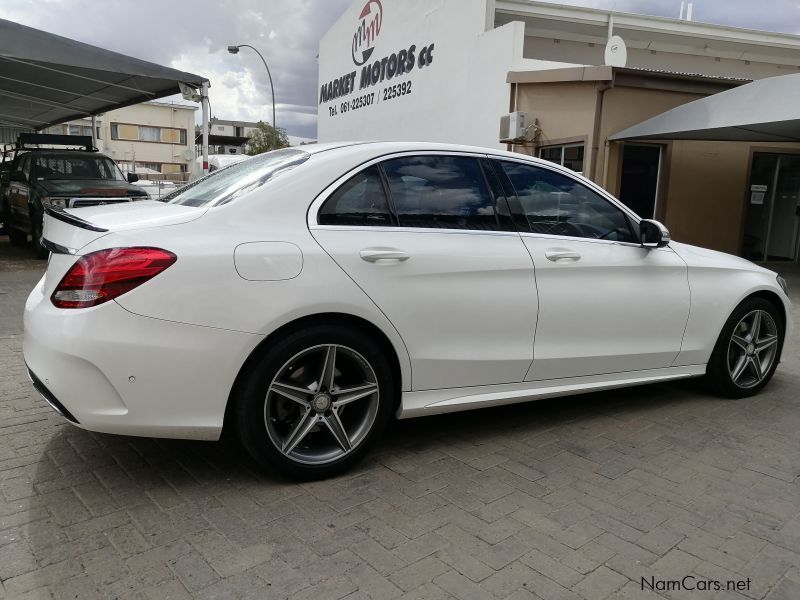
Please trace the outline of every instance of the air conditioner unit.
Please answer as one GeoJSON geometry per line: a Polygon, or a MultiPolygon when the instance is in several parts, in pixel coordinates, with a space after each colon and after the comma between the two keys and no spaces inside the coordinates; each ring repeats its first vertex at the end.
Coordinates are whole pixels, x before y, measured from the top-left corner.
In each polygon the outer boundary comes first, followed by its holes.
{"type": "Polygon", "coordinates": [[[501,117],[500,124],[500,130],[499,141],[502,143],[508,143],[525,140],[529,121],[528,117],[528,113],[518,111],[507,114],[501,117]]]}

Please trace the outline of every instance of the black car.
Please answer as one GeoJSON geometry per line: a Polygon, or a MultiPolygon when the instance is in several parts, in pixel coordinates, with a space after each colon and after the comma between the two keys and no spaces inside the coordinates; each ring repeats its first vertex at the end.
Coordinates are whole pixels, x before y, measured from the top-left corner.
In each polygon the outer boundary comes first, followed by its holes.
{"type": "Polygon", "coordinates": [[[112,159],[94,150],[77,150],[26,148],[19,148],[11,165],[3,177],[2,196],[3,221],[12,245],[25,245],[28,241],[28,234],[32,237],[37,255],[41,258],[47,258],[48,251],[40,245],[43,223],[44,207],[73,208],[148,199],[148,193],[131,183],[137,179],[135,175],[126,177],[112,159]]]}

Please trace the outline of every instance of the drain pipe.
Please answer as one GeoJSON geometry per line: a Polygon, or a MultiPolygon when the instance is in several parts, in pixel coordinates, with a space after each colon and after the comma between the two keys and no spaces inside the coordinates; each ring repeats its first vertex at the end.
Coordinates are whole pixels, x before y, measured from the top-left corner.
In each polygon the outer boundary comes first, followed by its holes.
{"type": "MultiPolygon", "coordinates": [[[[601,123],[605,92],[614,87],[614,74],[612,70],[612,79],[610,83],[606,83],[597,88],[597,93],[593,131],[591,155],[589,178],[596,183],[600,184],[596,172],[600,142],[599,140],[601,128],[601,123]]],[[[606,154],[608,151],[608,146],[606,143],[606,154]]]]}

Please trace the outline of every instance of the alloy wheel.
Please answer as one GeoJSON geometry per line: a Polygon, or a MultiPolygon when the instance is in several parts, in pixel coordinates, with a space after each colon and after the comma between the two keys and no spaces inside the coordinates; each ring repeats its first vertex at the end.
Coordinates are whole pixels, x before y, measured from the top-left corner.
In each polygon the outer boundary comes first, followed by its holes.
{"type": "Polygon", "coordinates": [[[729,374],[734,384],[743,389],[753,388],[763,381],[770,372],[777,355],[779,338],[777,326],[772,316],[766,311],[758,309],[746,314],[734,328],[728,348],[727,361],[729,374]]]}
{"type": "Polygon", "coordinates": [[[271,443],[285,456],[298,463],[320,465],[335,461],[353,452],[366,438],[376,418],[379,400],[379,388],[374,370],[367,360],[355,350],[342,345],[327,344],[312,347],[302,351],[291,358],[280,368],[268,387],[264,409],[264,421],[271,443]]]}

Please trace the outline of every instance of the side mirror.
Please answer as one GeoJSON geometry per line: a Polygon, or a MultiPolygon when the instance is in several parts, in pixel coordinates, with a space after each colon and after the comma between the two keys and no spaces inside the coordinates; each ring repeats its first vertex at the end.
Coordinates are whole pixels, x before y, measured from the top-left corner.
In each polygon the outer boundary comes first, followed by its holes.
{"type": "Polygon", "coordinates": [[[648,248],[660,248],[669,244],[671,237],[668,229],[661,223],[655,220],[645,219],[640,221],[640,230],[641,246],[648,248]]]}
{"type": "Polygon", "coordinates": [[[127,181],[130,183],[134,183],[140,180],[138,174],[132,173],[127,173],[127,181]]]}
{"type": "Polygon", "coordinates": [[[10,181],[16,182],[20,182],[24,183],[28,181],[23,171],[19,170],[15,170],[10,173],[10,181]]]}

